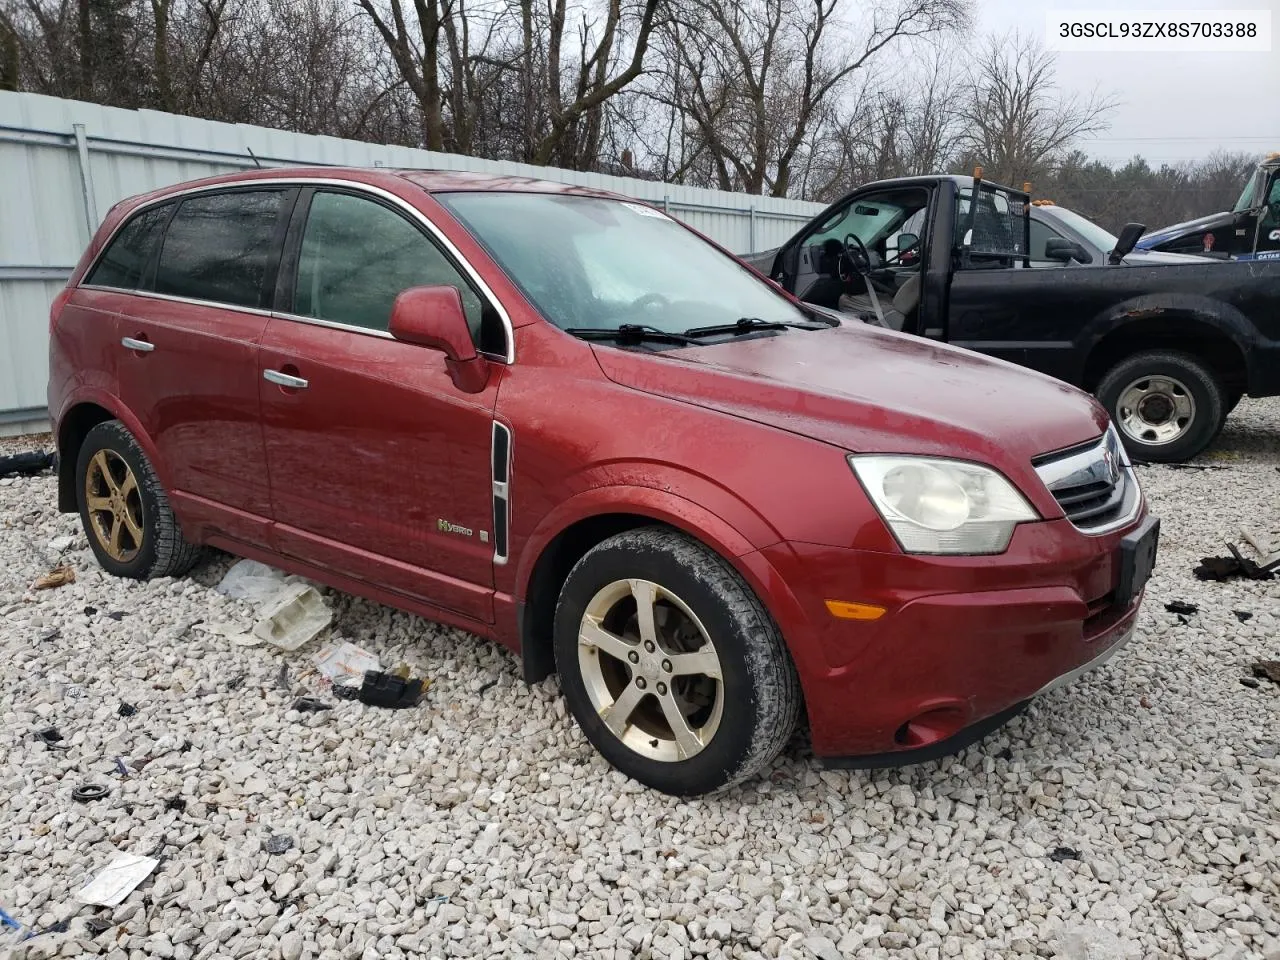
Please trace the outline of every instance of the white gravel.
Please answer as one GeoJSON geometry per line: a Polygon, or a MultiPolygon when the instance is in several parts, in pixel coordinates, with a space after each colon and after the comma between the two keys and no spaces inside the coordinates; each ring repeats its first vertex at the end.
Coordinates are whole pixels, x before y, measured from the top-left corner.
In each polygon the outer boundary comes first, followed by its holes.
{"type": "Polygon", "coordinates": [[[624,780],[597,757],[567,717],[553,681],[529,690],[509,655],[474,637],[333,592],[336,634],[374,650],[387,665],[405,660],[435,681],[420,708],[391,712],[344,701],[317,715],[290,712],[294,696],[328,694],[308,668],[316,643],[289,655],[188,628],[194,620],[249,622],[247,609],[211,590],[230,561],[217,556],[183,580],[141,584],[107,577],[95,566],[74,517],[56,514],[52,478],[0,480],[0,713],[5,744],[0,760],[0,907],[41,929],[70,919],[68,931],[41,935],[12,952],[25,956],[370,958],[535,955],[623,957],[860,957],[1280,958],[1280,687],[1241,685],[1249,661],[1280,658],[1278,582],[1198,583],[1189,572],[1200,556],[1221,553],[1242,522],[1280,529],[1280,401],[1245,401],[1207,462],[1227,470],[1142,469],[1140,477],[1164,522],[1163,552],[1134,643],[1121,657],[1076,685],[1053,694],[961,758],[877,774],[822,771],[798,737],[767,777],[711,799],[680,803],[624,780]],[[73,894],[117,853],[149,853],[163,843],[164,862],[117,909],[79,906],[73,894]],[[28,586],[63,555],[78,567],[75,584],[36,594],[28,586]],[[92,804],[73,803],[71,789],[89,780],[110,785],[111,795],[92,804]],[[31,731],[54,724],[65,738],[62,752],[32,740],[31,731]],[[1200,604],[1185,626],[1163,608],[1173,598],[1200,604]],[[273,830],[297,841],[281,855],[264,851],[273,830]],[[289,665],[289,691],[276,686],[282,662],[289,665]],[[1079,860],[1055,861],[1058,847],[1079,851],[1079,860]],[[118,715],[121,700],[138,707],[132,718],[118,715]],[[106,921],[96,937],[84,922],[106,921]]]}

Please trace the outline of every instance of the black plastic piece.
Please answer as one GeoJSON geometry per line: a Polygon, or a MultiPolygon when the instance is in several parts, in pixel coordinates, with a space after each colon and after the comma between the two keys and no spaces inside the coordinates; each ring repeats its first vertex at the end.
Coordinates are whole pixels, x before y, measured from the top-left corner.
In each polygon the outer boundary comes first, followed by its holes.
{"type": "Polygon", "coordinates": [[[111,792],[108,786],[100,784],[85,784],[72,790],[72,799],[78,802],[89,802],[104,798],[111,792]]]}
{"type": "Polygon", "coordinates": [[[30,476],[38,474],[53,467],[55,463],[55,454],[35,451],[30,451],[8,456],[0,457],[0,478],[11,476],[30,476]]]}
{"type": "Polygon", "coordinates": [[[359,694],[359,700],[367,705],[391,708],[403,708],[415,706],[420,700],[424,691],[423,681],[419,678],[403,678],[379,671],[367,671],[364,675],[363,682],[359,694]]]}
{"type": "Polygon", "coordinates": [[[871,755],[847,757],[826,757],[820,758],[825,767],[836,769],[874,769],[903,766],[932,761],[958,752],[982,739],[1025,710],[1031,701],[1028,699],[1015,704],[1003,711],[964,728],[949,738],[921,748],[871,755]]]}
{"type": "Polygon", "coordinates": [[[133,717],[137,712],[137,708],[133,705],[122,701],[119,706],[117,712],[120,717],[133,717]]]}
{"type": "Polygon", "coordinates": [[[331,709],[331,704],[316,698],[308,697],[303,696],[296,699],[291,708],[302,713],[318,712],[331,709]]]}

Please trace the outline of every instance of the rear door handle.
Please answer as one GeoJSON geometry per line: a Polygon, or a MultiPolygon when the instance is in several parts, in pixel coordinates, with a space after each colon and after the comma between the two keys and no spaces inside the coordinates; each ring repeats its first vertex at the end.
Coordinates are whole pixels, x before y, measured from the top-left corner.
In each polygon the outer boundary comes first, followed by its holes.
{"type": "Polygon", "coordinates": [[[263,376],[266,381],[285,387],[296,389],[303,389],[308,387],[309,381],[303,378],[290,375],[279,371],[269,369],[263,371],[263,376]]]}
{"type": "Polygon", "coordinates": [[[121,341],[121,345],[131,350],[145,353],[154,351],[155,345],[147,341],[137,339],[130,337],[124,337],[121,341]]]}

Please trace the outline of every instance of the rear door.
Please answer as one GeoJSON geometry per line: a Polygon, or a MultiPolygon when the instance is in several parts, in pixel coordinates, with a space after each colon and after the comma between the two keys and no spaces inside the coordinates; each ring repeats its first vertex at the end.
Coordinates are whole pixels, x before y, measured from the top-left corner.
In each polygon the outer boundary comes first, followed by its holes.
{"type": "Polygon", "coordinates": [[[491,621],[494,555],[491,453],[494,407],[504,367],[494,362],[488,387],[476,394],[463,393],[451,381],[442,352],[394,340],[387,331],[393,300],[404,288],[445,283],[459,288],[477,344],[486,321],[485,302],[415,216],[382,198],[342,189],[308,188],[298,203],[277,298],[278,311],[264,337],[258,373],[278,551],[486,622],[491,621]]]}
{"type": "Polygon", "coordinates": [[[121,309],[117,321],[120,393],[153,441],[166,469],[171,499],[185,526],[254,545],[267,547],[271,508],[259,408],[257,350],[269,318],[268,306],[296,187],[244,188],[194,194],[167,206],[171,214],[155,264],[121,309]]]}

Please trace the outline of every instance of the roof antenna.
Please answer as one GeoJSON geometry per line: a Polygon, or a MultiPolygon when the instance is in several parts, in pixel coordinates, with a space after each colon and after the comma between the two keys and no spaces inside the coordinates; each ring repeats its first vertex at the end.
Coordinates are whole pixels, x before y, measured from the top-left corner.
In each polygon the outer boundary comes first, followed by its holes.
{"type": "Polygon", "coordinates": [[[246,149],[258,169],[262,169],[262,166],[258,159],[254,153],[251,147],[246,146],[246,149]]]}

